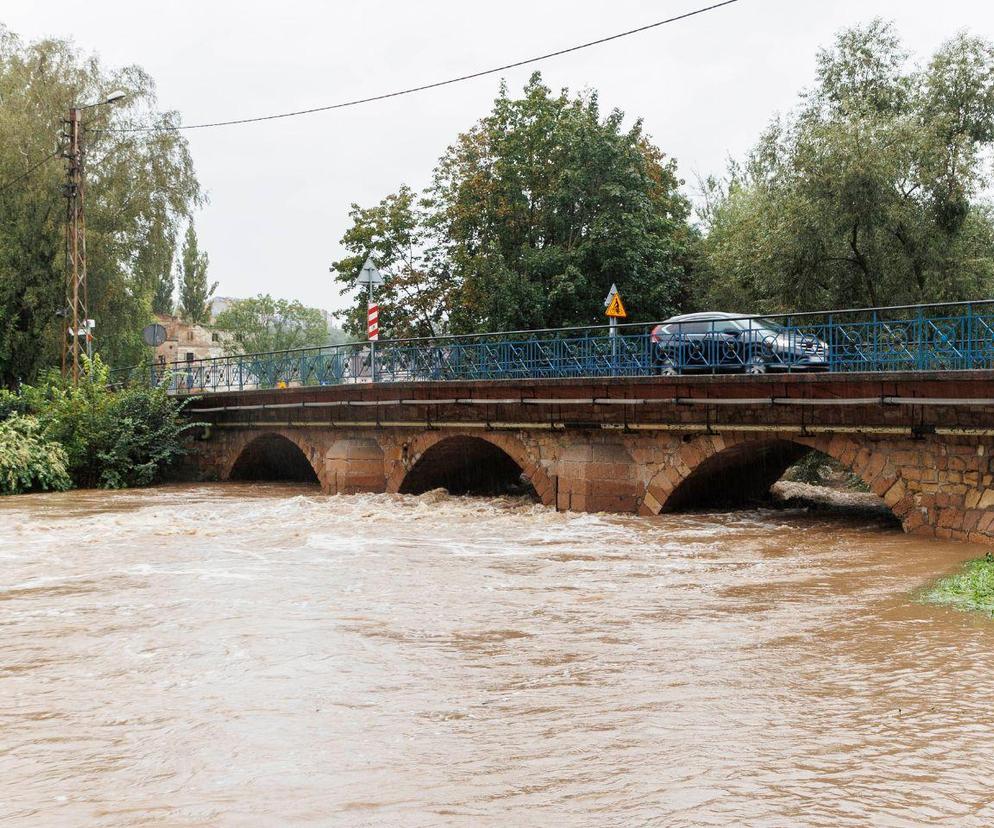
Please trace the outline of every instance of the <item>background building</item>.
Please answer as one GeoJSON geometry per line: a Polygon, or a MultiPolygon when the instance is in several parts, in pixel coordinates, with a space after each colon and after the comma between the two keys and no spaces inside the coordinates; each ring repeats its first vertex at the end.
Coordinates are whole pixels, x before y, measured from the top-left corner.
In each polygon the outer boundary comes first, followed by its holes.
{"type": "Polygon", "coordinates": [[[154,350],[157,363],[188,362],[203,359],[224,356],[228,335],[223,332],[214,330],[209,326],[189,323],[178,317],[166,315],[157,315],[155,320],[166,328],[166,340],[154,350]]]}

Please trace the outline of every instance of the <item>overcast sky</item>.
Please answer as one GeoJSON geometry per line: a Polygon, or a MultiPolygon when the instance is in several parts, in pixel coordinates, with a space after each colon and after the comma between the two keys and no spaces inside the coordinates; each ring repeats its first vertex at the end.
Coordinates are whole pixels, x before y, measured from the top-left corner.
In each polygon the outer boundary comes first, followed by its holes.
{"type": "MultiPolygon", "coordinates": [[[[109,65],[140,64],[156,79],[161,107],[180,111],[186,123],[230,119],[319,106],[476,71],[639,26],[709,4],[707,0],[504,0],[499,4],[446,0],[365,0],[361,2],[176,0],[166,5],[139,0],[3,0],[0,21],[28,41],[48,36],[68,38],[109,65]]],[[[291,119],[187,133],[199,178],[211,201],[196,219],[202,245],[210,254],[211,277],[220,281],[219,295],[246,296],[264,292],[335,310],[344,304],[327,268],[338,255],[350,204],[372,205],[403,183],[423,188],[446,145],[488,111],[500,79],[492,76],[402,98],[291,119]]],[[[721,173],[728,156],[742,157],[773,114],[790,108],[813,76],[817,48],[829,44],[836,30],[880,16],[895,21],[909,49],[923,58],[961,28],[994,40],[994,4],[987,0],[837,0],[831,3],[790,0],[741,0],[733,6],[608,44],[505,73],[513,91],[538,67],[551,88],[598,89],[602,107],[644,119],[646,130],[666,153],[676,158],[689,192],[698,174],[721,173]]]]}

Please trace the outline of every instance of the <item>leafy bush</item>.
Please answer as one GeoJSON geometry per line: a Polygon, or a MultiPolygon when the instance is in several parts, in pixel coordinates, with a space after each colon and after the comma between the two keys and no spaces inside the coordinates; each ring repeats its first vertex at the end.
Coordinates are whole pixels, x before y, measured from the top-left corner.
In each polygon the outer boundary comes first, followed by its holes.
{"type": "Polygon", "coordinates": [[[13,414],[0,422],[0,494],[15,494],[35,490],[63,491],[71,487],[66,453],[62,446],[46,437],[37,418],[13,414]]]}
{"type": "Polygon", "coordinates": [[[90,450],[95,450],[99,472],[98,486],[109,488],[119,488],[148,485],[156,481],[170,464],[185,452],[182,434],[192,426],[183,423],[178,416],[183,404],[168,396],[164,388],[130,387],[114,394],[106,411],[105,425],[90,450]]]}
{"type": "Polygon", "coordinates": [[[19,395],[6,389],[0,388],[0,422],[16,414],[23,414],[26,410],[25,400],[19,395]]]}
{"type": "Polygon", "coordinates": [[[120,488],[148,485],[159,479],[166,468],[184,452],[184,432],[192,425],[184,423],[181,413],[185,403],[169,396],[164,387],[153,388],[134,386],[112,391],[108,387],[108,368],[96,357],[86,364],[79,385],[73,386],[55,372],[46,375],[37,386],[23,387],[18,397],[20,406],[36,417],[45,437],[61,446],[73,484],[82,487],[120,488]]]}

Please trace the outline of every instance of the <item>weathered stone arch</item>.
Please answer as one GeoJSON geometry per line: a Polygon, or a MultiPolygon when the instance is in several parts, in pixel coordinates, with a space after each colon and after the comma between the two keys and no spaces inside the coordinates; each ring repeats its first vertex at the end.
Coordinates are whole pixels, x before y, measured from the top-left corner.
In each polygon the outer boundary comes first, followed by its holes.
{"type": "Polygon", "coordinates": [[[546,505],[554,505],[556,488],[538,460],[523,442],[511,434],[497,432],[453,431],[427,431],[417,436],[403,447],[399,463],[396,463],[386,482],[386,492],[398,493],[404,488],[405,481],[427,452],[442,443],[455,438],[482,441],[500,450],[513,461],[532,485],[540,501],[546,505]]]}
{"type": "MultiPolygon", "coordinates": [[[[680,506],[687,493],[687,487],[701,486],[707,477],[729,471],[746,461],[755,460],[749,469],[755,488],[769,487],[794,462],[809,449],[818,450],[833,458],[865,482],[870,489],[881,498],[908,531],[916,528],[907,521],[915,503],[908,492],[899,467],[892,462],[892,447],[878,445],[872,438],[852,435],[815,436],[775,432],[761,434],[746,432],[694,436],[677,446],[648,483],[640,511],[644,514],[656,514],[680,506]],[[762,460],[770,460],[765,474],[762,460]]],[[[737,479],[733,473],[722,481],[727,485],[736,485],[737,479]]]]}
{"type": "Polygon", "coordinates": [[[246,454],[267,441],[282,440],[296,448],[309,466],[315,477],[324,490],[328,490],[324,464],[319,450],[295,430],[275,428],[262,431],[248,431],[241,433],[233,443],[223,465],[220,476],[222,480],[230,480],[236,473],[239,462],[245,460],[246,454]]]}

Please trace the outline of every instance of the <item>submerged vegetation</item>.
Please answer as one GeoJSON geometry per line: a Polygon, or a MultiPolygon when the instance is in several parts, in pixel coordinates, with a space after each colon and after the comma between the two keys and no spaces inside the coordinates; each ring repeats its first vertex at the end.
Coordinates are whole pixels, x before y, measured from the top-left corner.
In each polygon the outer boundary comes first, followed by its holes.
{"type": "Polygon", "coordinates": [[[985,612],[994,617],[994,555],[989,551],[984,558],[968,561],[961,572],[938,580],[922,593],[922,600],[929,603],[953,607],[960,610],[985,612]]]}
{"type": "Polygon", "coordinates": [[[43,490],[63,490],[73,487],[123,488],[153,484],[183,452],[184,432],[192,426],[180,416],[185,403],[169,396],[164,387],[152,388],[137,386],[112,391],[108,387],[108,368],[97,358],[87,363],[78,387],[67,382],[56,372],[47,373],[36,386],[22,386],[18,393],[0,392],[0,495],[43,490]]]}

